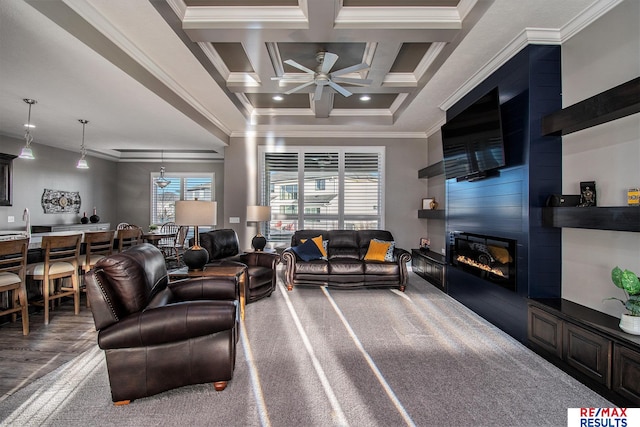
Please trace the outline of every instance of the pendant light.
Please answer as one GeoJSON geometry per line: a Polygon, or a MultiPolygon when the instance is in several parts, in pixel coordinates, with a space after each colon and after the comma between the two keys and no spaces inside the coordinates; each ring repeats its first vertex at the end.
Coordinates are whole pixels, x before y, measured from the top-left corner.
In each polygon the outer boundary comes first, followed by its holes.
{"type": "Polygon", "coordinates": [[[155,185],[160,188],[163,189],[168,186],[171,182],[171,181],[166,179],[164,175],[165,173],[165,168],[166,167],[162,166],[163,162],[163,151],[161,151],[161,162],[160,173],[160,177],[155,180],[155,185]]]}
{"type": "Polygon", "coordinates": [[[86,154],[85,141],[85,126],[88,122],[87,120],[79,119],[79,121],[82,125],[83,130],[82,133],[81,156],[77,163],[76,168],[81,169],[89,169],[89,167],[85,158],[86,154]]]}
{"type": "Polygon", "coordinates": [[[31,108],[33,104],[37,103],[37,101],[32,99],[23,99],[23,101],[29,105],[28,116],[28,120],[26,125],[25,140],[26,144],[22,149],[19,158],[33,160],[34,158],[32,150],[30,146],[33,138],[30,132],[32,126],[30,122],[31,108]]]}

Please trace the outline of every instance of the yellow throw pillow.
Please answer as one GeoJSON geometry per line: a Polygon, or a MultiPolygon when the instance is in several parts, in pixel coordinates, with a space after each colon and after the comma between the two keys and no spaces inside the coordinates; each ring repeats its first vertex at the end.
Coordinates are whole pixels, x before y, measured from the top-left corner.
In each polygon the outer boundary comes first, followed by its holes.
{"type": "MultiPolygon", "coordinates": [[[[323,242],[323,237],[324,236],[320,235],[318,236],[312,239],[312,240],[316,245],[320,251],[323,257],[327,257],[327,253],[324,247],[323,242]]],[[[301,243],[303,243],[308,239],[301,239],[301,243]]]]}
{"type": "Polygon", "coordinates": [[[374,240],[371,240],[369,246],[367,253],[364,259],[374,261],[385,261],[385,256],[389,247],[391,243],[387,242],[387,243],[378,242],[374,240]]]}

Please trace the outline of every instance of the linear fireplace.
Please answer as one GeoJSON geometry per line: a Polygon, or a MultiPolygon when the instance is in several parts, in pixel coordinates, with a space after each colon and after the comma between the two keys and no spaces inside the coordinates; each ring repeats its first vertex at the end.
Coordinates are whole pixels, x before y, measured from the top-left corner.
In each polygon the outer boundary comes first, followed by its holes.
{"type": "Polygon", "coordinates": [[[515,266],[516,254],[516,240],[478,234],[457,231],[452,233],[451,250],[451,262],[452,266],[508,289],[516,292],[516,270],[515,266]]]}

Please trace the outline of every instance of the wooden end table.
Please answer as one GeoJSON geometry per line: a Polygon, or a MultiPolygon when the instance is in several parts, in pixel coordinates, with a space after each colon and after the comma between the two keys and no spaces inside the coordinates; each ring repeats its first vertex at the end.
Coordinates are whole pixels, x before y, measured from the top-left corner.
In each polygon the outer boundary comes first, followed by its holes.
{"type": "Polygon", "coordinates": [[[189,270],[187,267],[171,270],[168,273],[170,280],[174,280],[197,277],[236,277],[238,281],[238,285],[240,290],[240,316],[243,321],[245,317],[245,288],[246,266],[234,266],[228,265],[218,266],[214,265],[212,266],[206,266],[201,270],[189,270]]]}

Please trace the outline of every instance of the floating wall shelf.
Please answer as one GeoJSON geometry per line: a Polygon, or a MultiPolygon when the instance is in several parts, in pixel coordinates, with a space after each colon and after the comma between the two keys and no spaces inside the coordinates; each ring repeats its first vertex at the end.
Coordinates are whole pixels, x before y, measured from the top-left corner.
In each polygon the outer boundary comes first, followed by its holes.
{"type": "Polygon", "coordinates": [[[640,207],[545,207],[543,210],[543,224],[547,226],[554,227],[578,228],[608,230],[636,232],[640,232],[640,207]]]}

